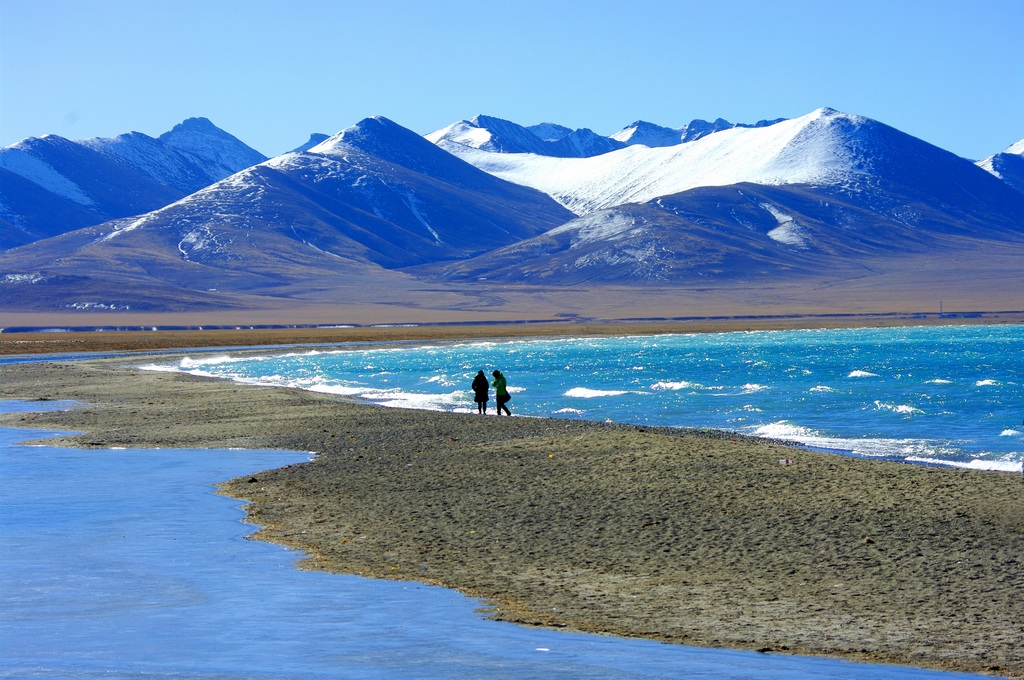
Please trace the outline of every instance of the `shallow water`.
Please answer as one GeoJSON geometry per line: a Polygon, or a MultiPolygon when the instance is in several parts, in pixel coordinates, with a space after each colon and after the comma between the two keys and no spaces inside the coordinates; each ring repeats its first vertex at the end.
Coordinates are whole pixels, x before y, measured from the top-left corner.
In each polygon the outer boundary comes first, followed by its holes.
{"type": "MultiPolygon", "coordinates": [[[[186,678],[209,679],[272,678],[284,680],[306,678],[792,678],[797,680],[854,679],[880,680],[984,677],[811,658],[704,649],[523,627],[485,620],[478,612],[479,602],[439,587],[296,570],[297,552],[244,538],[252,531],[237,500],[214,495],[214,482],[307,459],[297,452],[218,450],[82,450],[20,445],[41,433],[0,428],[0,588],[2,593],[0,675],[5,678],[186,678]]],[[[67,404],[0,402],[0,411],[59,409],[67,404]]]]}
{"type": "Polygon", "coordinates": [[[521,415],[550,416],[676,427],[708,427],[796,441],[810,446],[866,456],[996,470],[1019,471],[1024,461],[1024,325],[775,331],[474,342],[392,348],[287,351],[258,357],[224,354],[214,357],[148,365],[152,369],[184,371],[242,381],[353,395],[381,405],[468,412],[475,410],[469,386],[477,370],[500,368],[509,379],[513,411],[521,415]]]}

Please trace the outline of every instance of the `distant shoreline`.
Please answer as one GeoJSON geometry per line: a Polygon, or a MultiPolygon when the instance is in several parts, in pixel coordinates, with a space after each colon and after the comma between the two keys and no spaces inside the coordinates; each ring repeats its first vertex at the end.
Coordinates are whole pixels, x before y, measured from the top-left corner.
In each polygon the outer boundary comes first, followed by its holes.
{"type": "Polygon", "coordinates": [[[49,354],[67,352],[142,351],[155,349],[239,347],[367,342],[438,341],[478,338],[518,338],[534,336],[590,336],[627,334],[704,333],[757,330],[792,330],[796,329],[1013,324],[1024,324],[1024,311],[968,312],[941,314],[848,314],[681,317],[669,319],[647,319],[587,321],[531,320],[416,323],[400,324],[270,324],[264,325],[240,324],[186,327],[173,325],[99,325],[95,326],[51,325],[44,327],[13,326],[0,329],[0,355],[25,354],[49,354]]]}
{"type": "Polygon", "coordinates": [[[256,536],[308,553],[301,567],[448,586],[491,603],[490,615],[506,621],[694,645],[825,656],[1024,678],[1024,568],[1024,486],[1016,475],[865,460],[787,447],[779,442],[714,431],[678,430],[548,418],[511,418],[376,407],[333,395],[135,369],[144,353],[101,360],[0,364],[0,399],[75,399],[83,405],[75,409],[3,416],[2,423],[80,432],[48,442],[83,447],[285,449],[318,453],[311,462],[245,476],[222,485],[226,494],[251,501],[249,517],[263,527],[256,536]]]}

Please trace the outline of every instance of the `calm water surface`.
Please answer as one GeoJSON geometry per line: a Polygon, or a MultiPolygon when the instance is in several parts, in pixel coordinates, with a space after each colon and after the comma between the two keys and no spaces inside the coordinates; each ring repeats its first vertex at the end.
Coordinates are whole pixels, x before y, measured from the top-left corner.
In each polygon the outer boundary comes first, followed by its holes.
{"type": "MultiPolygon", "coordinates": [[[[20,441],[43,433],[0,428],[0,677],[54,680],[108,678],[190,678],[206,680],[341,678],[715,678],[871,679],[878,680],[982,677],[830,660],[672,646],[651,642],[533,629],[484,620],[477,611],[479,602],[438,587],[296,570],[297,553],[266,543],[248,541],[240,502],[214,494],[214,482],[307,459],[297,452],[222,450],[78,450],[21,445],[20,441]]],[[[0,402],[0,412],[69,406],[0,402]]]]}

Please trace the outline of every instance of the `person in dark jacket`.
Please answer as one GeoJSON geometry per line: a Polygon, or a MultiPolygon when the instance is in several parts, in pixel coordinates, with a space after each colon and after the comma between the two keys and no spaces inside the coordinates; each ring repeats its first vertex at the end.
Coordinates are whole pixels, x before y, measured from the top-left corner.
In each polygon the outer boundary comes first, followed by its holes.
{"type": "Polygon", "coordinates": [[[495,387],[497,409],[499,417],[503,409],[507,415],[511,416],[511,413],[507,406],[507,402],[511,399],[507,389],[507,385],[506,380],[502,373],[498,370],[491,372],[495,379],[491,384],[495,387]]]}
{"type": "Polygon", "coordinates": [[[487,407],[487,403],[489,399],[489,385],[483,370],[480,370],[473,380],[472,387],[474,394],[474,400],[477,404],[479,414],[486,414],[487,407]]]}

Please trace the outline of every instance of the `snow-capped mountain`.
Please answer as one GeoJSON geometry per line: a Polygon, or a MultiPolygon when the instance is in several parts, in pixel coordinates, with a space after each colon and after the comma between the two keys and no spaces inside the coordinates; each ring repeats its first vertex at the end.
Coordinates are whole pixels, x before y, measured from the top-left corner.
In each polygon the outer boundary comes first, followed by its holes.
{"type": "Polygon", "coordinates": [[[233,136],[219,128],[206,118],[197,117],[188,119],[159,136],[159,141],[191,157],[207,168],[214,177],[222,178],[268,159],[264,155],[249,147],[233,136]]]}
{"type": "Polygon", "coordinates": [[[538,136],[541,140],[552,142],[556,142],[571,134],[573,130],[564,126],[552,123],[542,123],[537,125],[527,126],[526,129],[538,136]]]}
{"type": "Polygon", "coordinates": [[[638,121],[607,137],[585,128],[574,130],[561,125],[546,123],[526,127],[495,117],[480,115],[470,120],[463,120],[426,135],[427,139],[453,152],[460,146],[499,153],[528,153],[559,158],[586,158],[600,155],[632,145],[655,147],[673,146],[698,139],[712,133],[737,127],[748,128],[764,127],[784,120],[762,121],[752,125],[731,123],[720,118],[713,122],[694,120],[688,125],[677,129],[668,128],[643,121],[638,121]]]}
{"type": "Polygon", "coordinates": [[[498,153],[457,143],[447,137],[437,141],[441,147],[490,173],[516,183],[534,187],[550,195],[575,213],[581,214],[626,203],[642,202],[702,186],[720,186],[745,182],[764,184],[804,183],[844,183],[868,174],[868,168],[858,168],[853,159],[853,150],[843,143],[842,127],[861,124],[867,120],[821,108],[805,116],[762,128],[730,128],[689,143],[663,147],[633,145],[596,157],[567,159],[529,153],[498,153]]]}
{"type": "Polygon", "coordinates": [[[644,121],[636,121],[608,137],[627,145],[641,145],[651,147],[673,146],[682,142],[685,134],[685,129],[676,129],[665,127],[644,121]]]}
{"type": "Polygon", "coordinates": [[[967,207],[961,203],[954,214],[948,206],[937,206],[900,193],[899,186],[875,195],[872,203],[855,194],[833,187],[800,185],[770,186],[745,183],[719,187],[700,187],[640,204],[630,203],[594,211],[537,236],[467,260],[417,268],[414,273],[453,281],[484,280],[497,284],[557,285],[612,284],[639,284],[674,285],[682,282],[771,281],[809,279],[827,270],[832,276],[862,277],[866,268],[898,267],[901,259],[953,252],[969,270],[969,250],[979,243],[1024,249],[1024,201],[1003,201],[1000,210],[979,201],[967,207]]]}
{"type": "MultiPolygon", "coordinates": [[[[1013,187],[1011,165],[1021,159],[1020,144],[977,165],[876,121],[824,108],[796,119],[745,126],[720,121],[674,130],[637,122],[609,151],[593,154],[596,134],[547,123],[529,128],[483,115],[423,137],[382,117],[369,118],[328,138],[314,137],[297,151],[250,166],[185,196],[172,195],[183,181],[195,181],[182,158],[222,159],[226,156],[217,144],[181,144],[188,152],[137,133],[87,144],[52,138],[29,141],[0,159],[0,220],[24,219],[12,197],[46,191],[64,223],[92,214],[103,183],[118,175],[126,185],[167,191],[162,207],[46,239],[0,254],[0,298],[22,308],[57,309],[87,296],[111,307],[166,309],[244,305],[237,296],[295,300],[382,296],[413,289],[441,296],[481,286],[630,286],[757,285],[765,281],[811,281],[816,289],[907,268],[906,262],[944,262],[939,277],[974,277],[980,262],[998,276],[1000,266],[1024,283],[1016,253],[1024,253],[1024,194],[1013,187]],[[663,146],[671,131],[679,140],[663,146]]],[[[123,212],[138,196],[122,189],[123,212]]],[[[931,286],[931,282],[900,274],[911,285],[931,286]]]]}
{"type": "Polygon", "coordinates": [[[73,141],[52,135],[28,139],[0,150],[0,250],[86,226],[159,208],[266,158],[205,119],[189,119],[158,139],[136,132],[112,138],[101,138],[73,141]]]}
{"type": "Polygon", "coordinates": [[[418,270],[448,279],[482,279],[513,283],[654,282],[795,274],[810,271],[826,262],[835,271],[870,258],[921,253],[956,239],[984,238],[993,242],[1024,241],[1024,202],[1021,195],[968,161],[870,119],[821,108],[800,118],[755,128],[732,127],[691,141],[667,147],[632,146],[594,158],[563,159],[533,154],[501,154],[440,141],[443,147],[492,174],[544,191],[581,217],[545,234],[465,261],[418,270]]]}
{"type": "Polygon", "coordinates": [[[158,183],[175,189],[183,195],[187,195],[223,177],[211,173],[209,168],[155,138],[136,132],[132,132],[112,138],[98,138],[79,140],[77,143],[110,159],[140,171],[158,183]]]}
{"type": "Polygon", "coordinates": [[[371,117],[303,152],[286,154],[241,171],[156,211],[83,229],[0,254],[5,285],[24,292],[4,298],[32,302],[44,288],[75,298],[77,289],[107,291],[104,304],[140,307],[132,287],[147,291],[149,305],[167,305],[178,288],[191,300],[210,288],[220,293],[314,295],[333,281],[363,277],[369,282],[386,270],[440,260],[461,259],[537,235],[573,216],[544,194],[488,175],[387,119],[371,117]]]}
{"type": "Polygon", "coordinates": [[[1002,180],[1020,192],[1024,193],[1024,138],[1009,147],[1001,153],[991,156],[978,162],[978,166],[1002,180]]]}
{"type": "Polygon", "coordinates": [[[480,115],[470,120],[463,120],[426,135],[427,139],[443,148],[455,145],[499,153],[526,153],[565,158],[577,158],[594,156],[625,147],[623,143],[599,135],[588,129],[571,130],[551,124],[544,124],[529,128],[498,118],[480,115]]]}
{"type": "Polygon", "coordinates": [[[675,129],[661,126],[645,121],[637,121],[608,137],[629,145],[636,144],[652,147],[670,146],[696,140],[713,133],[737,127],[746,128],[766,127],[783,121],[785,119],[763,120],[753,124],[735,124],[721,118],[712,122],[696,119],[684,127],[675,129]]]}
{"type": "MultiPolygon", "coordinates": [[[[964,165],[949,154],[869,119],[824,108],[801,117],[761,127],[733,127],[701,137],[695,141],[664,147],[632,146],[591,158],[559,158],[529,153],[499,153],[458,143],[445,136],[436,141],[441,147],[491,174],[547,193],[578,215],[627,203],[640,203],[700,187],[730,185],[746,182],[765,185],[809,184],[843,187],[851,191],[866,189],[880,178],[906,173],[905,163],[917,164],[918,152],[941,157],[943,166],[952,164],[964,172],[964,165]]],[[[939,173],[928,166],[917,168],[927,173],[928,181],[940,185],[947,184],[939,173]]]]}

